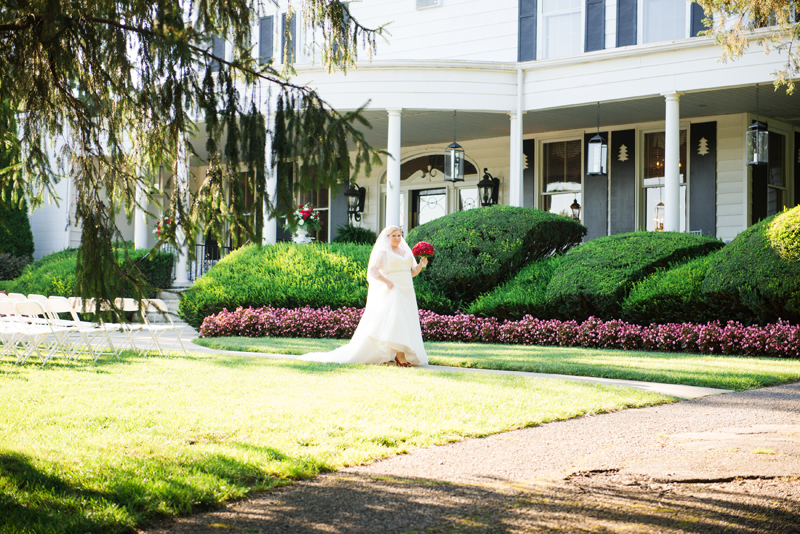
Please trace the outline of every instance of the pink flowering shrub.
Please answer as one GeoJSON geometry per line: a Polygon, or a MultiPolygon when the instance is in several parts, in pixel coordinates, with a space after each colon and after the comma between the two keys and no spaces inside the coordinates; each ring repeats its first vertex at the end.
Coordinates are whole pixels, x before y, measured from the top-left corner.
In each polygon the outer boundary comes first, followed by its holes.
{"type": "MultiPolygon", "coordinates": [[[[739,322],[696,324],[692,323],[637,325],[618,320],[605,321],[592,317],[582,322],[538,319],[528,315],[519,320],[501,321],[495,318],[483,318],[461,313],[454,315],[441,315],[421,309],[419,315],[423,338],[427,341],[452,341],[576,347],[712,354],[800,358],[800,327],[783,321],[763,326],[744,326],[739,322]]],[[[306,307],[294,309],[264,307],[255,309],[240,307],[232,312],[226,310],[206,317],[200,329],[201,337],[239,336],[264,337],[351,338],[364,311],[359,308],[315,308],[306,307]]]]}

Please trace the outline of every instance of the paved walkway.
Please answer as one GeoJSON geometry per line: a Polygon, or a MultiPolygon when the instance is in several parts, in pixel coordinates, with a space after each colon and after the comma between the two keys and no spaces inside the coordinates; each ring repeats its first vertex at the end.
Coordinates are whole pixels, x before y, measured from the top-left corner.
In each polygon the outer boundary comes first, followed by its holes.
{"type": "MultiPolygon", "coordinates": [[[[691,399],[730,392],[730,390],[682,385],[657,383],[640,381],[574,376],[567,375],[480,369],[431,365],[417,366],[415,369],[426,371],[445,372],[481,373],[515,375],[537,378],[554,379],[634,388],[646,391],[664,394],[683,399],[691,399]]],[[[296,355],[231,351],[225,351],[203,347],[186,340],[192,340],[198,337],[197,331],[187,326],[181,335],[188,352],[207,353],[232,354],[253,357],[285,359],[298,359],[296,355]]],[[[164,348],[172,346],[177,336],[174,332],[165,332],[162,337],[164,348]]],[[[115,334],[115,343],[122,340],[121,334],[115,334]]]]}

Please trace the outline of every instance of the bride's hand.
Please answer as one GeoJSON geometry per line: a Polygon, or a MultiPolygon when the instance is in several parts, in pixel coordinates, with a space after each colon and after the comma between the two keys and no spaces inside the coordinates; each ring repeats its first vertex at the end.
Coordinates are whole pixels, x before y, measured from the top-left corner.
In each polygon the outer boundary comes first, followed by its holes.
{"type": "Polygon", "coordinates": [[[391,281],[388,281],[387,284],[386,284],[389,290],[393,289],[394,285],[395,284],[391,281]]]}

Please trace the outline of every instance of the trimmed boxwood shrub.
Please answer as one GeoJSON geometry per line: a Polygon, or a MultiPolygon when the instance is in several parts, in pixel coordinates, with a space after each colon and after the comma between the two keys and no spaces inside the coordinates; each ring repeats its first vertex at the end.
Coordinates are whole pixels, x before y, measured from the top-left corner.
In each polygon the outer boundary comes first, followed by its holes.
{"type": "Polygon", "coordinates": [[[349,223],[340,226],[336,229],[337,237],[333,239],[333,243],[349,243],[374,245],[377,239],[377,234],[373,231],[367,228],[359,227],[349,223]]]}
{"type": "MultiPolygon", "coordinates": [[[[69,297],[74,295],[74,287],[76,279],[75,273],[78,249],[65,249],[65,250],[50,254],[28,265],[18,278],[6,284],[7,291],[28,294],[56,295],[69,297]]],[[[138,249],[129,251],[130,260],[136,263],[150,285],[156,288],[167,289],[171,286],[174,261],[174,255],[167,252],[159,251],[154,255],[144,258],[150,253],[150,249],[138,249]]],[[[119,260],[122,261],[123,255],[118,251],[119,260]]],[[[150,296],[155,296],[155,292],[151,292],[150,296]]],[[[124,287],[122,291],[128,295],[124,287]]]]}
{"type": "Polygon", "coordinates": [[[621,304],[633,284],[659,269],[689,259],[705,255],[724,246],[722,242],[713,238],[673,232],[635,232],[598,238],[573,249],[567,253],[561,267],[557,270],[548,286],[546,298],[549,305],[557,316],[581,321],[593,315],[607,320],[621,316],[621,304]]]}
{"type": "Polygon", "coordinates": [[[16,256],[6,253],[0,253],[0,280],[12,280],[21,274],[25,266],[27,266],[33,259],[29,256],[16,256]]]}
{"type": "Polygon", "coordinates": [[[412,247],[421,240],[433,244],[435,253],[425,274],[430,283],[436,285],[459,307],[467,305],[481,294],[490,291],[497,285],[506,281],[528,263],[550,255],[562,253],[580,242],[586,234],[586,228],[569,218],[535,209],[501,206],[495,206],[453,213],[414,228],[408,235],[407,242],[412,247]]]}
{"type": "Polygon", "coordinates": [[[547,287],[555,272],[563,261],[564,255],[549,257],[530,263],[523,268],[515,277],[486,294],[482,295],[469,306],[468,313],[485,317],[494,317],[502,319],[520,319],[526,315],[530,315],[537,318],[548,318],[550,313],[547,309],[546,297],[547,287]]]}
{"type": "Polygon", "coordinates": [[[720,251],[715,251],[705,256],[700,257],[667,269],[660,269],[643,280],[634,284],[629,294],[622,303],[622,318],[627,321],[644,325],[655,323],[680,323],[689,322],[702,323],[729,318],[724,310],[717,310],[708,302],[702,290],[702,285],[711,262],[720,251]]]}
{"type": "Polygon", "coordinates": [[[744,322],[772,322],[779,318],[800,324],[800,206],[761,221],[741,233],[716,256],[710,267],[702,288],[708,298],[716,307],[730,309],[736,314],[736,318],[744,322]]]}
{"type": "MultiPolygon", "coordinates": [[[[246,246],[228,255],[197,281],[181,300],[180,311],[183,319],[196,328],[201,325],[205,317],[227,309],[232,310],[238,307],[261,307],[266,306],[291,308],[305,306],[317,308],[365,307],[367,290],[366,272],[372,245],[342,244],[326,244],[298,245],[291,243],[279,243],[259,248],[253,245],[246,246]]],[[[432,308],[450,310],[450,303],[440,290],[426,281],[424,273],[415,278],[415,288],[419,307],[424,309],[432,308]]]]}

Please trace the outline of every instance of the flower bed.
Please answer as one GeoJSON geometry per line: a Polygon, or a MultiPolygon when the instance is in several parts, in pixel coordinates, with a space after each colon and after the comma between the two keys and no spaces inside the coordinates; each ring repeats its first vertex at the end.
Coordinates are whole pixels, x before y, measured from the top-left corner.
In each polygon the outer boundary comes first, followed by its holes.
{"type": "MultiPolygon", "coordinates": [[[[441,315],[422,309],[419,313],[423,338],[427,341],[452,341],[638,350],[794,358],[800,358],[800,327],[783,321],[765,326],[745,326],[737,322],[697,324],[690,323],[641,326],[616,320],[605,321],[592,317],[581,323],[575,321],[541,320],[528,315],[517,321],[500,321],[494,318],[482,318],[467,314],[441,315]]],[[[206,317],[200,329],[201,337],[241,336],[250,337],[264,337],[351,338],[364,310],[359,308],[317,309],[306,307],[294,309],[264,307],[256,309],[241,307],[232,312],[225,310],[217,314],[206,317]]]]}

